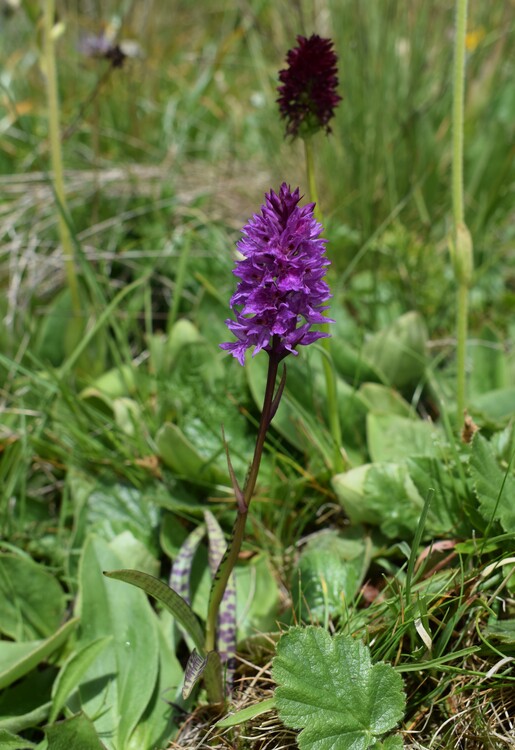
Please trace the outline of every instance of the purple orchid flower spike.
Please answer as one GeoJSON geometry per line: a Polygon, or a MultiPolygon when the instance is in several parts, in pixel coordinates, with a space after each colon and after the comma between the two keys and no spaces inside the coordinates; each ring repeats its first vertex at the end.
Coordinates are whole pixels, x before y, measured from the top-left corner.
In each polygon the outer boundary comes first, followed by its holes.
{"type": "Polygon", "coordinates": [[[244,366],[246,350],[254,346],[254,357],[262,348],[279,361],[289,354],[297,355],[296,346],[309,344],[329,334],[311,329],[313,325],[334,322],[322,315],[332,294],[324,279],[326,267],[331,263],[325,256],[325,239],[320,238],[322,226],[314,217],[314,203],[299,207],[300,197],[299,187],[292,192],[288,184],[282,183],[278,194],[271,190],[265,197],[265,203],[242,230],[243,236],[237,247],[244,258],[238,262],[233,272],[240,280],[230,303],[236,317],[225,322],[238,341],[220,344],[244,366]]]}

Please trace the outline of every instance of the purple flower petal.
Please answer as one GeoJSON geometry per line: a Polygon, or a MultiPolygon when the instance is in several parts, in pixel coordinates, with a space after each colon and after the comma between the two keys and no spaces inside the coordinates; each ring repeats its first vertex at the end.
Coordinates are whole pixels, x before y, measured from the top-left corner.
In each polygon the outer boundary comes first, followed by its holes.
{"type": "Polygon", "coordinates": [[[240,280],[230,303],[236,318],[227,320],[226,324],[238,341],[220,344],[221,348],[231,353],[243,366],[247,349],[254,347],[253,357],[263,348],[281,359],[289,353],[296,354],[295,346],[309,344],[329,334],[310,330],[313,324],[334,322],[322,315],[331,296],[329,288],[323,277],[329,262],[324,253],[326,241],[319,237],[323,226],[313,218],[314,203],[299,208],[300,194],[298,187],[293,193],[284,182],[277,195],[272,189],[267,195],[260,214],[255,214],[243,229],[238,248],[244,259],[237,262],[233,272],[240,280]]]}

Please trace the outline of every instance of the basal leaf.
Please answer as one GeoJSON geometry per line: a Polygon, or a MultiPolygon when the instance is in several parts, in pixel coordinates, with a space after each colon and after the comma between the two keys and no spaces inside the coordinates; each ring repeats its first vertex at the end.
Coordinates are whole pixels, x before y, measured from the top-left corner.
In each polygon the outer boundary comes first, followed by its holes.
{"type": "Polygon", "coordinates": [[[4,729],[0,729],[0,750],[29,750],[36,747],[35,744],[4,729]]]}
{"type": "Polygon", "coordinates": [[[399,461],[416,456],[438,456],[438,443],[441,439],[438,431],[430,422],[417,419],[406,418],[395,414],[375,413],[369,413],[367,417],[367,438],[370,457],[373,462],[399,461]]]}
{"type": "Polygon", "coordinates": [[[390,665],[380,662],[372,665],[369,649],[360,642],[349,636],[338,634],[332,638],[325,629],[313,627],[294,627],[279,640],[271,674],[277,684],[275,695],[278,714],[286,725],[301,730],[298,740],[300,750],[368,750],[386,733],[392,730],[402,718],[405,707],[405,697],[401,678],[390,665]]]}
{"type": "Polygon", "coordinates": [[[0,599],[1,603],[0,631],[14,640],[29,641],[51,636],[57,629],[62,621],[65,608],[64,592],[56,579],[42,566],[28,559],[10,554],[0,554],[0,599]]]}
{"type": "Polygon", "coordinates": [[[84,714],[77,714],[71,718],[46,727],[45,731],[48,742],[48,750],[68,750],[75,748],[82,750],[106,750],[105,746],[100,740],[93,724],[84,714]]]}
{"type": "Polygon", "coordinates": [[[81,616],[80,647],[103,637],[112,636],[113,640],[105,649],[101,658],[94,661],[83,677],[78,689],[67,702],[75,713],[82,711],[94,722],[96,730],[109,750],[118,750],[126,746],[127,740],[149,703],[157,681],[158,659],[157,618],[145,596],[132,587],[113,584],[102,575],[102,569],[119,567],[120,559],[103,539],[91,535],[86,542],[80,564],[80,585],[79,610],[81,616]]]}
{"type": "Polygon", "coordinates": [[[316,535],[307,543],[301,554],[292,578],[291,589],[297,615],[301,620],[314,622],[323,620],[326,615],[339,616],[351,602],[360,584],[363,573],[365,550],[363,542],[346,539],[333,531],[327,531],[316,535]]]}
{"type": "Polygon", "coordinates": [[[95,661],[112,639],[112,636],[105,636],[95,640],[74,652],[65,663],[55,681],[52,691],[52,696],[53,700],[52,709],[49,719],[50,724],[54,722],[69,696],[78,685],[91,664],[95,661]]]}
{"type": "Polygon", "coordinates": [[[499,521],[504,531],[510,533],[515,532],[515,478],[506,470],[501,469],[496,460],[492,447],[480,434],[476,434],[472,444],[472,452],[470,460],[470,469],[479,503],[479,508],[482,515],[488,523],[499,521]]]}
{"type": "Polygon", "coordinates": [[[5,641],[0,641],[0,689],[9,685],[28,673],[64,644],[78,623],[76,618],[66,623],[49,638],[44,640],[18,643],[5,641]]]}

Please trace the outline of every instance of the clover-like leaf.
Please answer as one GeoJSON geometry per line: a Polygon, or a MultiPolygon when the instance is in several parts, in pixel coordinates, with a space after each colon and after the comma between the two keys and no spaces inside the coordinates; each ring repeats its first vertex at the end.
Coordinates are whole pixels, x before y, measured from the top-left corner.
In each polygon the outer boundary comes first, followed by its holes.
{"type": "Polygon", "coordinates": [[[271,674],[277,684],[275,695],[278,714],[287,726],[302,730],[298,738],[299,750],[366,750],[375,745],[381,736],[393,729],[403,716],[405,705],[402,679],[389,664],[381,662],[372,665],[369,648],[349,636],[338,634],[333,637],[324,629],[315,627],[294,627],[279,640],[271,674]]]}

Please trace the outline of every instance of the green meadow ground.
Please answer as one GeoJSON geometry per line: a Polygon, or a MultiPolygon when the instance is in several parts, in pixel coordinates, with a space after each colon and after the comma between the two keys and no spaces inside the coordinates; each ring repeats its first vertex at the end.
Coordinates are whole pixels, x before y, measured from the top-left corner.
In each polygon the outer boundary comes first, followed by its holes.
{"type": "MultiPolygon", "coordinates": [[[[269,437],[239,569],[239,638],[236,703],[243,706],[272,695],[268,668],[277,632],[294,622],[318,623],[364,640],[373,656],[394,665],[404,679],[408,706],[400,728],[407,748],[514,748],[515,522],[515,383],[514,122],[515,5],[471,1],[467,34],[464,174],[466,220],[474,242],[474,276],[470,294],[467,401],[474,439],[462,435],[455,394],[456,290],[447,241],[451,225],[451,130],[454,3],[446,0],[339,0],[176,2],[171,0],[59,2],[57,60],[67,217],[79,279],[80,311],[72,307],[58,231],[60,212],[50,173],[48,119],[38,2],[28,1],[18,8],[0,2],[0,592],[0,687],[0,747],[53,747],[52,732],[41,727],[84,709],[109,750],[167,748],[185,717],[142,718],[155,688],[176,704],[184,653],[160,643],[169,658],[137,713],[139,721],[113,740],[104,696],[87,699],[82,692],[91,664],[82,661],[57,709],[55,679],[64,662],[120,625],[113,613],[125,588],[88,572],[113,558],[166,579],[179,547],[209,507],[228,533],[234,507],[220,427],[223,423],[236,473],[243,478],[251,455],[264,376],[259,356],[244,369],[217,348],[229,335],[224,325],[235,280],[231,272],[240,228],[262,203],[264,193],[285,181],[307,193],[302,143],[285,141],[275,102],[278,71],[297,34],[331,36],[338,54],[341,101],[329,136],[316,136],[316,173],[331,266],[333,333],[331,352],[337,377],[344,471],[334,466],[319,350],[289,361],[286,393],[269,437]],[[81,37],[112,28],[132,53],[119,68],[79,53],[81,37]],[[27,645],[28,668],[10,657],[11,645],[50,643],[44,654],[27,645]],[[61,637],[63,624],[76,614],[81,620],[61,637]],[[100,625],[94,613],[103,607],[113,615],[100,625]],[[17,744],[2,731],[25,738],[17,744]]],[[[274,717],[268,724],[255,721],[240,737],[183,735],[180,747],[295,748],[295,737],[274,717]]],[[[205,550],[201,550],[192,576],[196,614],[205,617],[205,550]]],[[[146,656],[131,654],[124,679],[144,671],[146,656]]],[[[117,664],[112,644],[102,641],[107,661],[117,664]]],[[[174,628],[160,616],[159,627],[169,636],[174,628]]]]}

